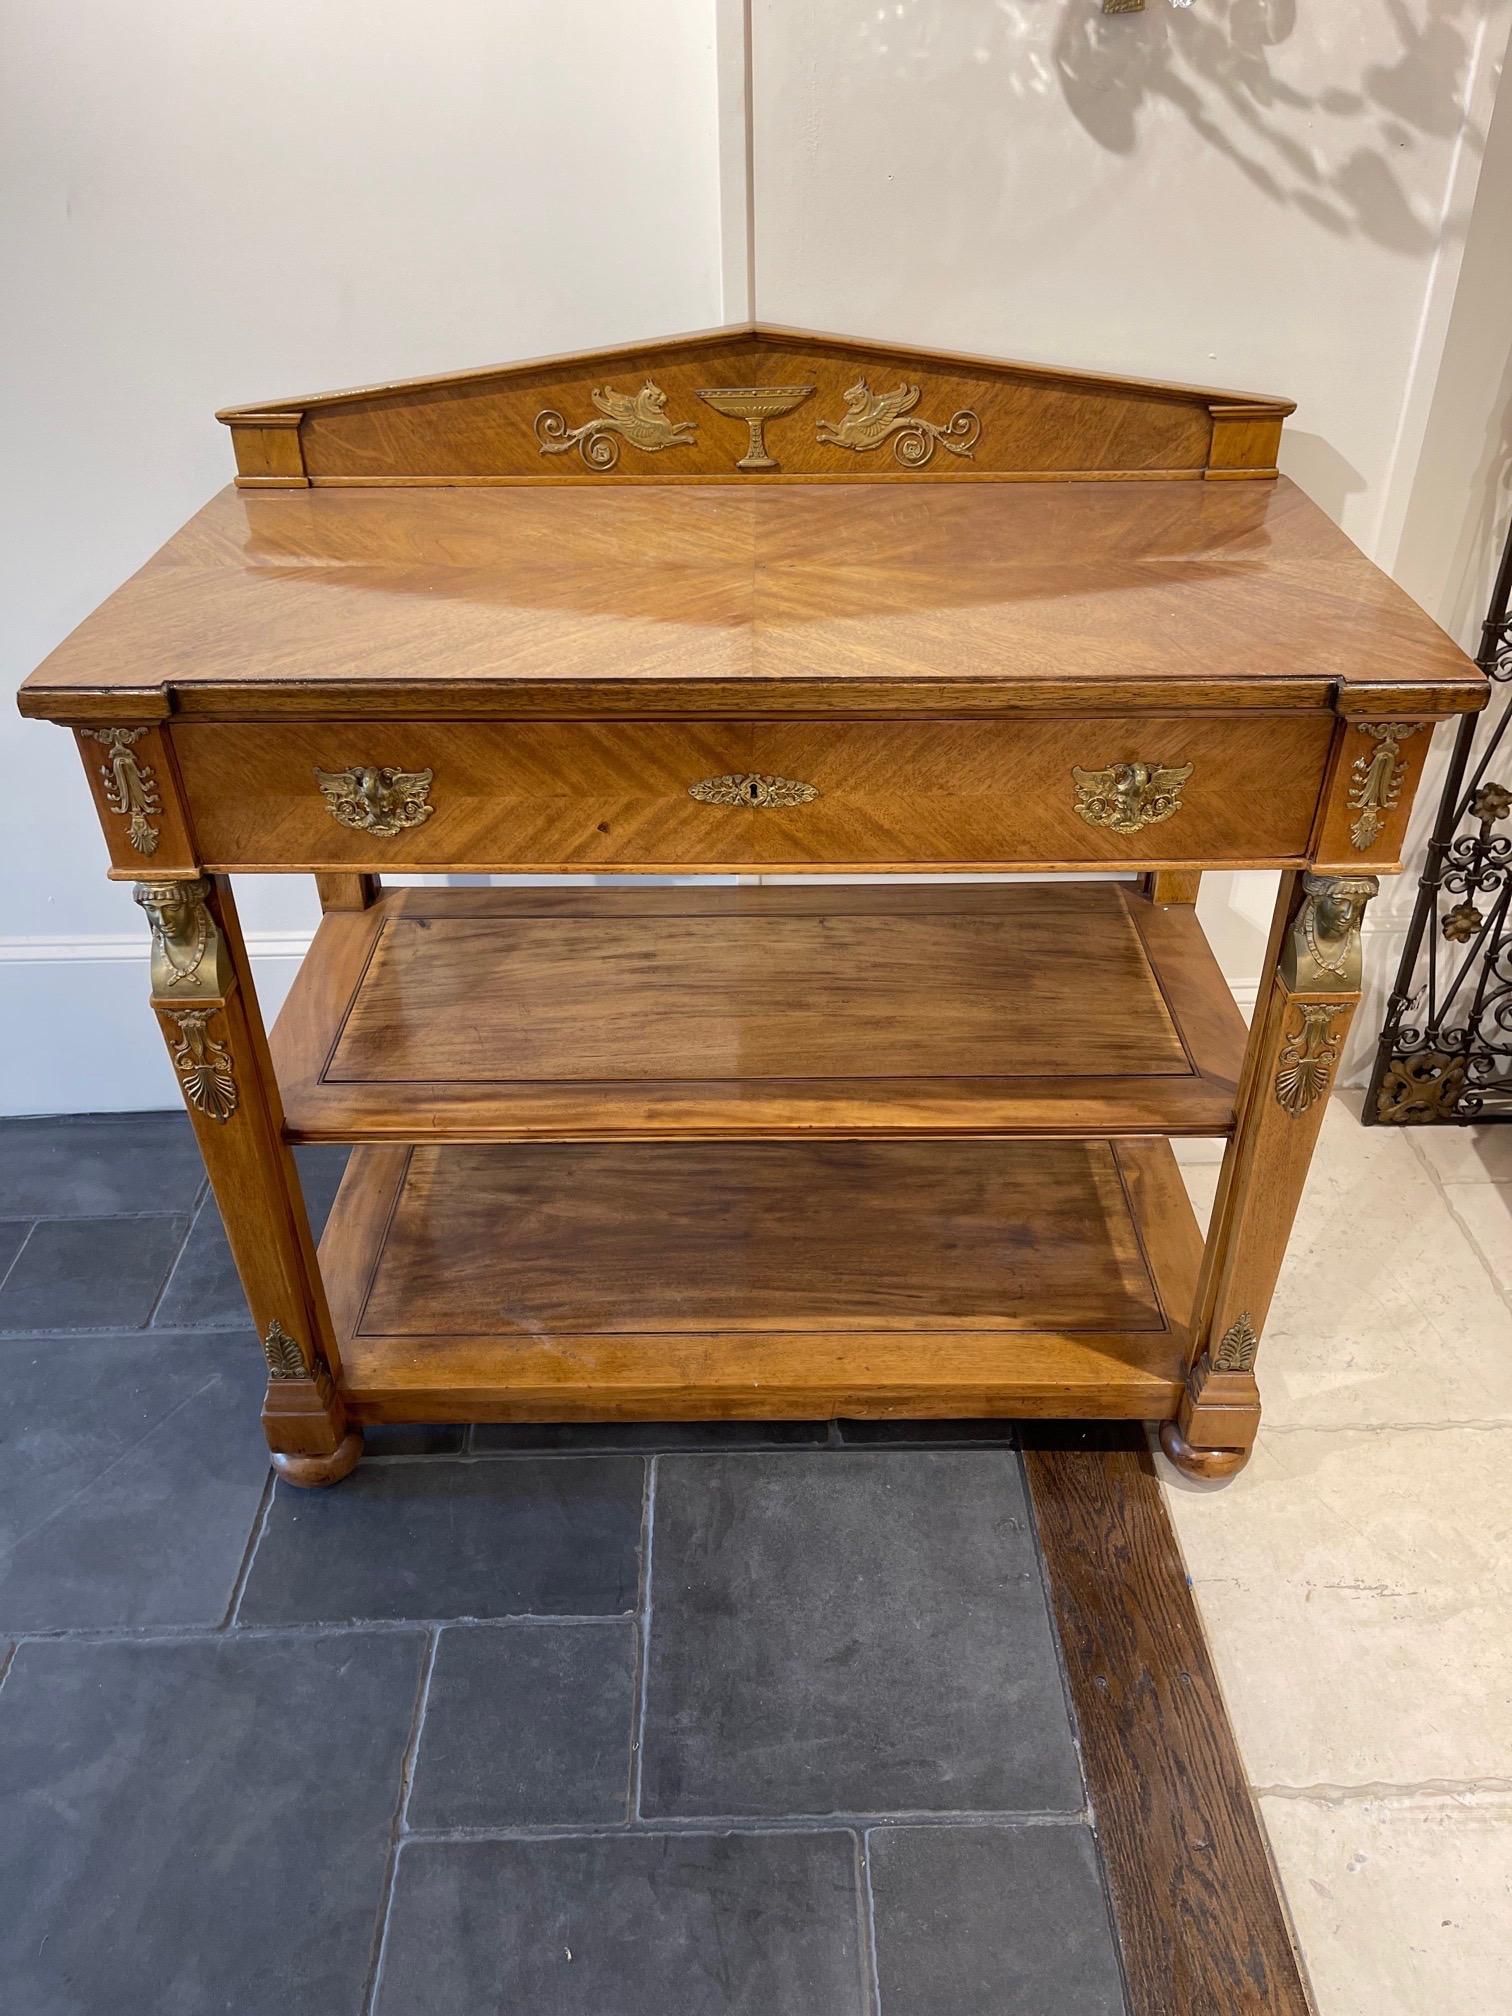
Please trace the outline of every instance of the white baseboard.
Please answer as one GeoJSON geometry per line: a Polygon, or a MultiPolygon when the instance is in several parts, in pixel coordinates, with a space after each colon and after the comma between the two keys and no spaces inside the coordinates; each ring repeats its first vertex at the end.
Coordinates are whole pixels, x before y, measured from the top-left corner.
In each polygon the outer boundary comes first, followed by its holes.
{"type": "MultiPolygon", "coordinates": [[[[6,1041],[0,1045],[0,1114],[11,1116],[85,1112],[136,1111],[176,1107],[181,1100],[165,1047],[147,1007],[148,971],[141,933],[73,939],[0,938],[0,985],[6,1041]]],[[[263,1014],[270,1022],[281,1006],[313,934],[247,934],[263,1014]]]]}

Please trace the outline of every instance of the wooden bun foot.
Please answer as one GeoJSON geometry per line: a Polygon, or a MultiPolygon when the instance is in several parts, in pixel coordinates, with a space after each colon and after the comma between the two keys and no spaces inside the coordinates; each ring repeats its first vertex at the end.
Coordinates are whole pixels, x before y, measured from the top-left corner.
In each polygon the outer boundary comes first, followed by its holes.
{"type": "Polygon", "coordinates": [[[1162,1450],[1173,1465],[1185,1475],[1197,1480],[1213,1482],[1225,1480],[1238,1473],[1249,1460],[1250,1451],[1245,1449],[1197,1448],[1189,1443],[1175,1420],[1167,1420],[1161,1424],[1159,1437],[1162,1450]]]}
{"type": "Polygon", "coordinates": [[[279,1477],[291,1484],[302,1487],[321,1487],[338,1483],[355,1468],[363,1452],[363,1438],[360,1429],[349,1429],[334,1451],[323,1455],[308,1455],[274,1452],[272,1458],[273,1466],[279,1477]]]}

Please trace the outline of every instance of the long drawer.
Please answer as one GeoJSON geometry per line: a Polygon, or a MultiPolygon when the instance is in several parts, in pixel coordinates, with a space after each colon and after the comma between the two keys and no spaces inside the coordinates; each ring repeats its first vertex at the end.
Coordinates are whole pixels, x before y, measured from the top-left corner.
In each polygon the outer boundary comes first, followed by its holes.
{"type": "Polygon", "coordinates": [[[1312,828],[1335,723],[1329,715],[1247,715],[966,720],[762,721],[368,721],[174,725],[170,735],[202,861],[211,868],[692,869],[921,868],[1181,863],[1281,863],[1301,856],[1312,828]]]}

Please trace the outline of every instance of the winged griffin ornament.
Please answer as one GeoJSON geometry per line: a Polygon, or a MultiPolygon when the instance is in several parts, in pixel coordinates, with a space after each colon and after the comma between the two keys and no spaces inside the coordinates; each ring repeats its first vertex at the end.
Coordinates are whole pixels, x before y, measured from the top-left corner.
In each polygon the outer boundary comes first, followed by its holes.
{"type": "Polygon", "coordinates": [[[591,391],[590,398],[601,417],[570,429],[563,415],[554,409],[542,409],[532,425],[542,454],[559,454],[576,447],[585,464],[600,471],[615,467],[619,459],[621,438],[642,452],[651,453],[689,442],[697,432],[696,422],[670,420],[666,413],[666,393],[649,378],[636,394],[623,394],[606,385],[591,391]]]}
{"type": "Polygon", "coordinates": [[[930,460],[937,445],[953,455],[969,458],[982,430],[980,420],[972,410],[957,411],[943,426],[926,420],[914,413],[921,395],[919,386],[904,383],[890,393],[874,394],[863,377],[842,394],[846,411],[839,423],[821,419],[815,426],[818,442],[861,453],[876,449],[891,437],[895,459],[905,467],[920,468],[930,460]]]}

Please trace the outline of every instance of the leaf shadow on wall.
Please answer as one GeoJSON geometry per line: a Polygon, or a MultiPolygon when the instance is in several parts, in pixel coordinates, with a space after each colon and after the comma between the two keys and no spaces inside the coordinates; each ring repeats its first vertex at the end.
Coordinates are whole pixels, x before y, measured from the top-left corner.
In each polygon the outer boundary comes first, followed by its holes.
{"type": "MultiPolygon", "coordinates": [[[[1281,71],[1279,60],[1297,25],[1297,0],[1203,0],[1178,12],[1155,0],[1142,13],[1104,16],[1093,0],[1060,0],[1051,60],[1067,106],[1089,135],[1112,153],[1133,154],[1144,125],[1173,111],[1269,199],[1296,209],[1339,237],[1361,235],[1402,253],[1422,254],[1466,223],[1416,203],[1403,167],[1411,161],[1419,136],[1482,148],[1485,136],[1466,116],[1462,100],[1484,0],[1430,0],[1426,10],[1401,0],[1383,0],[1382,11],[1399,41],[1394,60],[1345,66],[1307,90],[1281,71]],[[1308,144],[1321,126],[1336,144],[1308,144]]],[[[1009,4],[1003,14],[1031,26],[1021,4],[1009,4]]]]}

